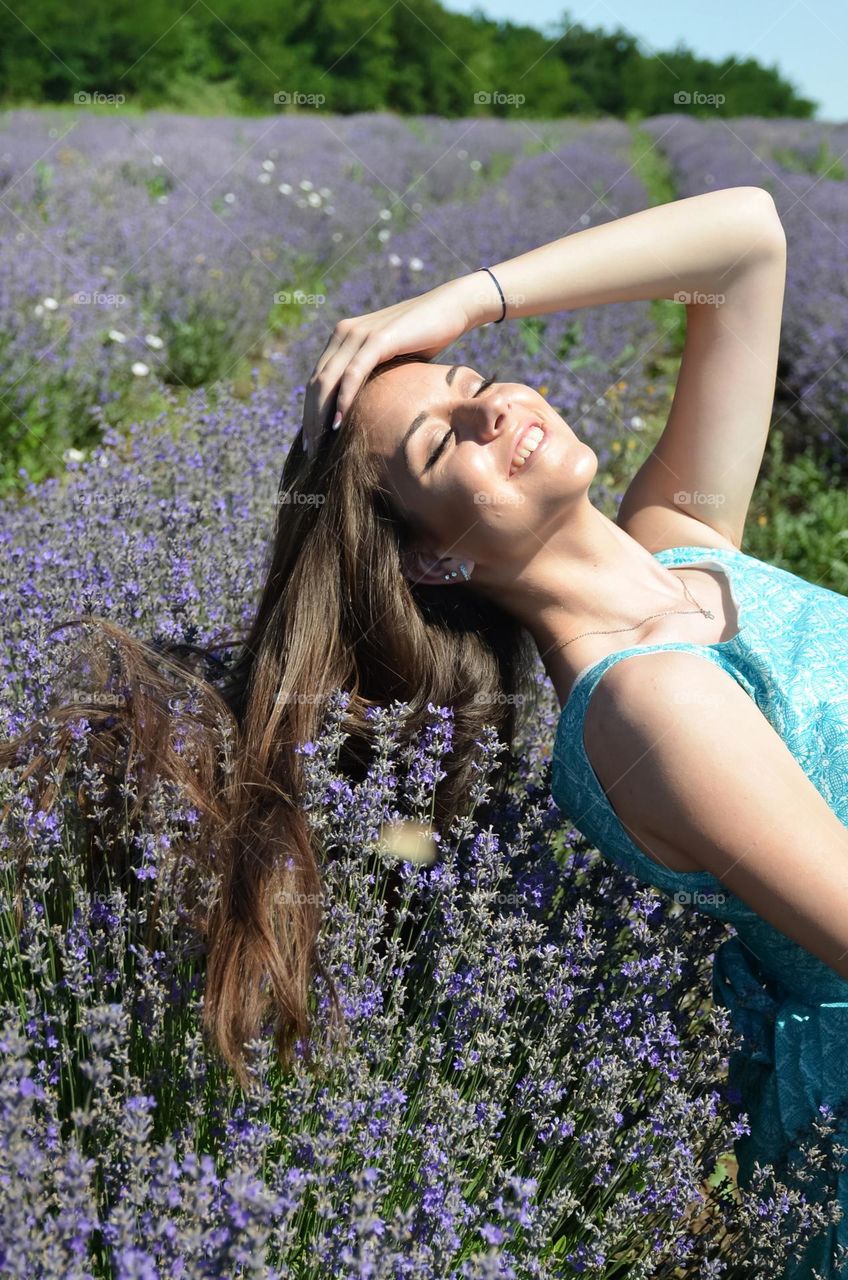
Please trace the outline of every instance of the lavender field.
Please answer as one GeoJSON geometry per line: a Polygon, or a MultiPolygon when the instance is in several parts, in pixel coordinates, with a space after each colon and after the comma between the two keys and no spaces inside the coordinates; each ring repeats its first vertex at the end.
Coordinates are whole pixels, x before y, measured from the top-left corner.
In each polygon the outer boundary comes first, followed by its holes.
{"type": "Polygon", "coordinates": [[[845,362],[848,333],[848,204],[846,200],[848,125],[824,126],[805,121],[782,122],[747,119],[711,124],[660,116],[646,123],[646,128],[660,143],[670,164],[674,185],[679,198],[722,187],[749,184],[765,187],[774,198],[790,247],[776,398],[777,418],[800,443],[816,436],[839,465],[843,478],[848,470],[848,433],[845,428],[848,385],[845,362]]]}
{"type": "MultiPolygon", "coordinates": [[[[156,788],[139,819],[130,809],[138,779],[128,772],[126,821],[105,814],[103,780],[81,719],[66,751],[46,740],[60,780],[47,812],[35,807],[25,761],[0,775],[0,909],[5,945],[0,1016],[0,1272],[11,1277],[193,1277],[616,1278],[767,1276],[820,1213],[774,1181],[744,1196],[732,1185],[734,1124],[724,1082],[730,1031],[709,999],[710,958],[726,931],[713,920],[685,915],[590,850],[549,798],[549,761],[558,705],[540,662],[537,702],[521,724],[521,768],[503,798],[490,785],[500,749],[495,735],[482,740],[474,816],[440,833],[438,862],[393,861],[381,833],[402,818],[425,824],[453,730],[451,708],[433,708],[432,726],[411,749],[398,739],[398,707],[376,713],[376,759],[356,785],[338,768],[345,690],[328,708],[322,737],[306,746],[308,821],[324,852],[324,958],[341,990],[353,1040],[345,1055],[327,1045],[317,1078],[302,1065],[283,1076],[266,1042],[258,1043],[254,1087],[239,1090],[203,1040],[203,953],[173,854],[190,850],[197,817],[190,798],[156,788]],[[391,865],[402,891],[391,929],[378,889],[391,865]],[[22,897],[15,894],[21,847],[27,851],[22,897]]],[[[841,164],[848,127],[749,119],[707,123],[669,114],[632,128],[618,122],[403,119],[389,115],[198,119],[158,114],[107,118],[37,110],[0,116],[0,495],[0,739],[20,733],[70,690],[100,715],[113,695],[86,688],[74,663],[75,631],[50,632],[69,617],[105,618],[142,639],[205,645],[250,623],[280,508],[280,473],[299,426],[305,382],[334,324],[537,245],[667,199],[750,182],[771,191],[787,232],[789,261],[775,421],[814,519],[755,508],[749,549],[848,592],[844,491],[848,454],[848,172],[841,164]]],[[[680,348],[682,306],[635,303],[483,327],[456,345],[450,356],[536,387],[598,453],[594,501],[609,516],[666,420],[680,348]]],[[[314,1015],[323,1026],[329,1002],[317,983],[314,1015]]]]}

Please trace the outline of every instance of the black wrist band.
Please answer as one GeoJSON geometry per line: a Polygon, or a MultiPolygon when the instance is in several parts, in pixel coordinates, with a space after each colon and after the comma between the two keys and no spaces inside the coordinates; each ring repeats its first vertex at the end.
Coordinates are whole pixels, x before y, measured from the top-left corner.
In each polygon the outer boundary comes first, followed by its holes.
{"type": "Polygon", "coordinates": [[[487,267],[480,268],[480,269],[488,272],[495,283],[501,298],[503,308],[501,317],[493,323],[500,323],[506,318],[506,304],[502,289],[492,271],[487,267]]]}

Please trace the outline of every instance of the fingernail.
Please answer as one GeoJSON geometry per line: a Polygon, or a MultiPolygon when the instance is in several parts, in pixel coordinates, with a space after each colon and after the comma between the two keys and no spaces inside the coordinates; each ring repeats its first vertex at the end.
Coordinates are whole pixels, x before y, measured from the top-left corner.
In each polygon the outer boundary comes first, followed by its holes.
{"type": "Polygon", "coordinates": [[[337,430],[342,419],[342,414],[339,410],[336,414],[332,423],[332,430],[337,430]]]}

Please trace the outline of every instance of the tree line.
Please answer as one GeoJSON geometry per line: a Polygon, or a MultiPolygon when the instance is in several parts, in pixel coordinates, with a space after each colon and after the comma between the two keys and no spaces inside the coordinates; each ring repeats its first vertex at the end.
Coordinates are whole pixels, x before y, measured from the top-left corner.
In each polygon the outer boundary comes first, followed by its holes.
{"type": "Polygon", "coordinates": [[[176,7],[171,0],[111,0],[33,0],[25,9],[25,23],[10,6],[0,5],[0,101],[5,105],[55,103],[261,114],[306,109],[343,113],[384,110],[449,117],[475,116],[651,115],[680,110],[699,115],[813,116],[817,104],[800,96],[775,68],[762,67],[755,59],[710,61],[679,45],[670,51],[642,52],[637,38],[622,28],[607,32],[573,24],[567,12],[545,33],[529,25],[449,12],[435,0],[342,0],[223,0],[176,7]]]}

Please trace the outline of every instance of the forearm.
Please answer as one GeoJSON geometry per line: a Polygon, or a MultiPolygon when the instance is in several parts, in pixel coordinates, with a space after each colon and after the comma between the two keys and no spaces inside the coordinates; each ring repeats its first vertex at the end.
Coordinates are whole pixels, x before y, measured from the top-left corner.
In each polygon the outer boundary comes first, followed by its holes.
{"type": "MultiPolygon", "coordinates": [[[[737,186],[663,204],[561,238],[513,258],[490,265],[506,299],[508,319],[616,302],[727,292],[736,276],[765,254],[774,253],[784,234],[772,200],[759,188],[737,186]]],[[[503,308],[495,284],[486,272],[475,272],[457,279],[472,327],[497,320],[503,308]]]]}

